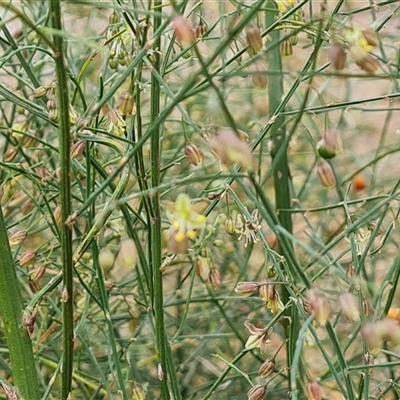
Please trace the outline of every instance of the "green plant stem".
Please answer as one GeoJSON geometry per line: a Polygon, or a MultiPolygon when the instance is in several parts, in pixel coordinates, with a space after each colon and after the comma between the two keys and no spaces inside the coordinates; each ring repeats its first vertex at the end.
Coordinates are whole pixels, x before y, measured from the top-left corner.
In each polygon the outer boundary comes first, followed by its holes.
{"type": "Polygon", "coordinates": [[[0,253],[2,256],[0,258],[0,308],[3,320],[8,343],[14,382],[22,399],[29,400],[39,400],[39,395],[38,378],[36,373],[34,360],[31,343],[23,315],[23,303],[15,268],[9,243],[5,224],[1,207],[0,208],[0,253]]]}
{"type": "MultiPolygon", "coordinates": [[[[276,162],[274,172],[275,206],[277,210],[291,208],[291,197],[290,188],[291,180],[287,154],[288,141],[286,140],[285,123],[283,114],[279,113],[271,128],[271,136],[273,143],[273,147],[271,153],[272,161],[276,162]]],[[[288,318],[284,318],[284,324],[285,336],[287,340],[287,357],[288,367],[291,367],[293,360],[296,341],[299,329],[297,311],[295,307],[291,307],[288,311],[288,318]]],[[[278,75],[269,81],[268,90],[268,95],[271,114],[275,114],[275,110],[279,109],[281,102],[284,96],[283,89],[283,75],[278,75]]],[[[282,70],[282,63],[279,44],[280,38],[280,33],[277,29],[270,33],[272,43],[277,44],[268,52],[269,66],[275,70],[282,70]]],[[[293,229],[292,219],[290,213],[278,213],[277,217],[281,226],[291,234],[293,229]]],[[[266,22],[266,26],[273,24],[278,11],[275,2],[271,0],[267,6],[276,11],[267,11],[265,14],[266,22]]],[[[285,305],[289,300],[289,294],[284,284],[282,287],[282,300],[285,305]]],[[[293,250],[292,243],[288,241],[287,245],[290,246],[291,253],[293,250]]]]}
{"type": "Polygon", "coordinates": [[[56,70],[57,82],[57,92],[59,115],[59,127],[58,131],[59,143],[59,150],[61,173],[61,222],[60,230],[62,253],[63,279],[62,299],[63,303],[62,327],[63,331],[63,353],[62,376],[62,391],[61,396],[63,400],[69,398],[71,389],[73,362],[73,293],[72,230],[66,223],[71,214],[71,194],[70,165],[70,133],[69,110],[68,85],[67,73],[64,61],[64,42],[62,33],[61,12],[60,0],[55,0],[51,2],[51,16],[52,26],[58,33],[53,34],[54,50],[54,58],[56,70]]]}
{"type": "MultiPolygon", "coordinates": [[[[152,209],[151,242],[150,257],[153,274],[153,300],[152,305],[155,318],[155,326],[156,344],[158,363],[158,378],[161,383],[161,399],[166,400],[169,398],[168,387],[167,383],[168,379],[166,356],[166,335],[164,323],[163,282],[163,277],[161,269],[162,259],[162,239],[161,222],[160,195],[157,191],[152,198],[152,209]]],[[[155,124],[151,140],[151,183],[153,188],[159,186],[160,180],[160,124],[155,122],[160,112],[160,86],[158,81],[154,75],[151,76],[151,123],[155,124]]],[[[155,11],[153,19],[154,30],[156,31],[161,24],[161,14],[155,11]]],[[[159,35],[155,38],[154,49],[159,50],[161,43],[161,36],[159,35]]],[[[160,66],[160,60],[159,56],[156,52],[156,59],[154,67],[158,72],[160,66]]],[[[157,0],[154,3],[154,8],[158,9],[163,1],[157,0]]]]}

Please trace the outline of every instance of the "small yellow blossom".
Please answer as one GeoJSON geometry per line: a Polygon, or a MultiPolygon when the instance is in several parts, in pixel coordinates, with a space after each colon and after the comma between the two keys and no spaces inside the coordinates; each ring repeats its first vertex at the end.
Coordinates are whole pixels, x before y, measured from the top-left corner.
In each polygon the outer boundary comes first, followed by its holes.
{"type": "MultiPolygon", "coordinates": [[[[200,215],[192,210],[191,203],[189,196],[185,194],[180,194],[177,198],[175,204],[175,212],[171,213],[167,212],[167,218],[171,221],[170,236],[170,240],[177,244],[183,243],[189,239],[193,240],[197,238],[197,235],[195,229],[204,227],[206,222],[206,218],[204,215],[200,215]]],[[[171,246],[175,248],[182,249],[178,246],[171,246]]]]}

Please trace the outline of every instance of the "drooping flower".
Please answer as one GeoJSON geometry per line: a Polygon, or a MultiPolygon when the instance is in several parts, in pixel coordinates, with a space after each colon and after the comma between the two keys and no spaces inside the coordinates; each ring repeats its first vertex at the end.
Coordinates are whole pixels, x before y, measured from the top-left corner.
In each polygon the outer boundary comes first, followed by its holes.
{"type": "Polygon", "coordinates": [[[126,130],[126,124],[122,117],[122,114],[117,110],[111,107],[106,103],[101,110],[101,115],[105,117],[104,123],[107,130],[112,132],[115,136],[121,136],[125,134],[126,130]]]}
{"type": "Polygon", "coordinates": [[[247,218],[242,214],[238,214],[237,217],[236,228],[236,232],[240,234],[238,239],[239,241],[244,235],[245,239],[245,245],[246,249],[250,243],[258,243],[259,239],[257,236],[257,231],[262,227],[259,223],[258,215],[258,211],[256,208],[251,214],[251,218],[247,218]]]}
{"type": "Polygon", "coordinates": [[[263,328],[257,327],[250,323],[245,323],[246,328],[250,331],[250,335],[244,347],[247,349],[259,348],[261,353],[265,352],[268,344],[271,343],[269,337],[271,330],[264,327],[263,328]]]}

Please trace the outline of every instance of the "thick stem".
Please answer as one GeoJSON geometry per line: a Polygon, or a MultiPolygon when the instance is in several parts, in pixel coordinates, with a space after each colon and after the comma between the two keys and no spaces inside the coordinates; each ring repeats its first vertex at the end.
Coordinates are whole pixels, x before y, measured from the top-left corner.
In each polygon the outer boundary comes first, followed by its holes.
{"type": "Polygon", "coordinates": [[[21,398],[27,400],[39,400],[39,393],[38,380],[34,360],[31,343],[26,325],[23,322],[23,304],[17,276],[8,239],[6,228],[1,207],[0,208],[0,311],[1,311],[8,343],[14,382],[21,398]]]}
{"type": "MultiPolygon", "coordinates": [[[[150,256],[153,275],[153,310],[155,318],[155,325],[156,343],[158,362],[158,377],[161,382],[161,399],[166,400],[169,398],[167,382],[167,373],[166,334],[164,324],[163,285],[163,280],[161,268],[162,258],[162,245],[161,216],[159,192],[156,192],[152,199],[152,219],[151,234],[152,250],[150,256]]],[[[151,140],[151,181],[152,187],[158,187],[160,183],[160,124],[155,122],[160,112],[160,85],[153,73],[151,80],[151,122],[155,124],[151,140]]],[[[158,29],[161,24],[161,15],[159,11],[162,1],[156,0],[154,3],[155,10],[153,20],[154,32],[158,29]]],[[[161,39],[159,34],[154,41],[154,50],[160,49],[161,39]]],[[[153,67],[158,71],[160,67],[159,53],[155,52],[156,60],[153,67]]]]}
{"type": "Polygon", "coordinates": [[[51,3],[51,15],[52,27],[58,32],[53,37],[54,47],[55,51],[53,56],[55,62],[57,81],[57,101],[59,112],[59,127],[58,132],[61,175],[61,208],[62,222],[60,227],[61,245],[62,249],[63,283],[62,295],[63,307],[62,314],[63,330],[63,344],[62,387],[61,399],[66,399],[70,396],[73,364],[73,275],[72,232],[67,222],[71,215],[71,193],[70,170],[70,133],[69,110],[68,85],[67,73],[64,62],[64,44],[62,32],[61,11],[60,0],[53,0],[51,3]]]}
{"type": "MultiPolygon", "coordinates": [[[[292,218],[290,213],[279,213],[280,209],[291,209],[291,198],[290,187],[291,179],[288,161],[286,135],[283,115],[279,112],[271,128],[271,136],[273,143],[273,147],[271,151],[271,156],[275,164],[274,173],[275,204],[280,225],[288,232],[292,233],[293,228],[292,223],[292,218]]],[[[295,345],[297,337],[296,329],[298,332],[297,311],[293,306],[288,312],[288,318],[283,319],[285,334],[287,341],[287,357],[288,367],[292,366],[295,345]]],[[[275,114],[281,105],[281,102],[284,97],[283,88],[283,75],[281,74],[270,79],[268,86],[268,94],[270,111],[271,115],[275,114]]],[[[273,30],[270,34],[272,43],[276,45],[268,52],[269,66],[273,71],[282,71],[282,63],[280,51],[280,35],[279,30],[273,30]]],[[[274,1],[268,1],[268,8],[276,11],[270,11],[266,12],[266,27],[274,23],[278,11],[274,1]]],[[[285,286],[286,285],[282,285],[282,301],[286,304],[289,300],[289,294],[285,286]]],[[[288,241],[288,245],[293,246],[288,241]]],[[[282,248],[279,250],[284,253],[282,248]]]]}

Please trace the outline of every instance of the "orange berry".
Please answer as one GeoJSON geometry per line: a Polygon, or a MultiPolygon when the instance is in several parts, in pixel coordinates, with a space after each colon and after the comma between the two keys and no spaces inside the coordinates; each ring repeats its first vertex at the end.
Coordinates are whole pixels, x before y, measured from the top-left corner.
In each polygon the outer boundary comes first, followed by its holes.
{"type": "Polygon", "coordinates": [[[352,186],[355,191],[360,191],[365,190],[367,186],[365,177],[363,175],[359,174],[355,176],[352,181],[352,186]]]}
{"type": "Polygon", "coordinates": [[[387,315],[388,317],[389,318],[396,321],[400,324],[400,308],[390,308],[387,315]]]}

